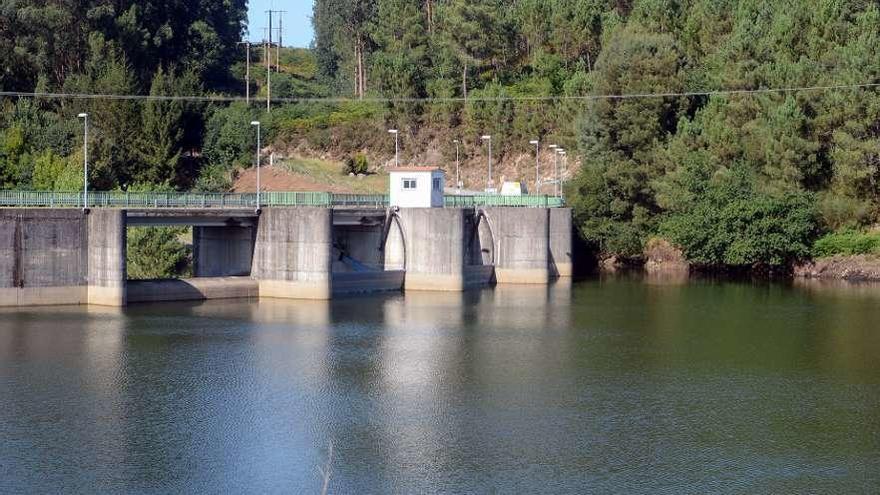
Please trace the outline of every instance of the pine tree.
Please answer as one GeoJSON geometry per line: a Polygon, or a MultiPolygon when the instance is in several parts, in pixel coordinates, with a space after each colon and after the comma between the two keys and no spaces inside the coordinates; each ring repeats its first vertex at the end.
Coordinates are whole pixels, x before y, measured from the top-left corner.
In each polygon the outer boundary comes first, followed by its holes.
{"type": "MultiPolygon", "coordinates": [[[[182,101],[148,100],[141,114],[142,123],[139,135],[139,154],[143,166],[134,176],[134,181],[155,184],[172,182],[176,176],[182,152],[184,107],[182,101]]],[[[174,76],[161,68],[155,73],[149,94],[154,97],[173,96],[175,92],[174,76]]]]}

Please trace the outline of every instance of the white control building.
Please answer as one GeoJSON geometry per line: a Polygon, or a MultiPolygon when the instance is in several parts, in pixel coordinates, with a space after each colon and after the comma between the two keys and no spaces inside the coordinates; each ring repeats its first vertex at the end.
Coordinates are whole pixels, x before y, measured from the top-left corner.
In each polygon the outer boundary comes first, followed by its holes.
{"type": "Polygon", "coordinates": [[[390,169],[390,205],[405,208],[435,208],[444,206],[445,174],[441,169],[434,167],[400,167],[390,169]]]}

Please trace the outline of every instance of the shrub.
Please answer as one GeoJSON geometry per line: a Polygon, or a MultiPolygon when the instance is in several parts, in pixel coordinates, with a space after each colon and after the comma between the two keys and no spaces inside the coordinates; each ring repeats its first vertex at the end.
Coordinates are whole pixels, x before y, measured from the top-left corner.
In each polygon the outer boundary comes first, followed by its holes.
{"type": "Polygon", "coordinates": [[[758,264],[782,266],[810,257],[812,244],[818,233],[818,214],[813,195],[808,193],[789,193],[782,195],[773,195],[757,190],[747,173],[740,171],[722,181],[712,181],[707,184],[704,193],[694,199],[689,208],[670,213],[661,224],[661,233],[682,248],[689,261],[706,266],[749,267],[758,264]]]}
{"type": "Polygon", "coordinates": [[[829,257],[839,255],[852,256],[850,255],[880,254],[880,233],[876,232],[864,232],[853,230],[845,230],[843,231],[830,233],[817,240],[813,247],[812,253],[814,257],[829,257]]]}
{"type": "Polygon", "coordinates": [[[153,279],[167,279],[189,276],[190,268],[191,250],[180,238],[188,232],[188,228],[172,227],[132,227],[127,230],[127,262],[128,278],[136,280],[153,279]]]}
{"type": "Polygon", "coordinates": [[[346,171],[347,173],[362,174],[368,173],[369,167],[367,157],[362,153],[358,153],[348,157],[345,162],[346,171]]]}

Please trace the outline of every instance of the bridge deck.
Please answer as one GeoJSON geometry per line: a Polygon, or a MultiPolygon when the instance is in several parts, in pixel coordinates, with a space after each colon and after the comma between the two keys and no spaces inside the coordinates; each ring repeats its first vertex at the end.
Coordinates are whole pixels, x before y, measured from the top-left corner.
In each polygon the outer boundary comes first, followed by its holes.
{"type": "MultiPolygon", "coordinates": [[[[259,207],[319,207],[339,209],[352,208],[384,208],[389,206],[389,195],[379,195],[338,194],[317,192],[263,192],[257,197],[257,193],[204,193],[95,191],[89,192],[87,198],[80,192],[18,191],[0,191],[0,207],[19,207],[81,208],[85,205],[90,208],[158,209],[255,209],[259,207]]],[[[488,206],[547,208],[565,206],[562,198],[536,195],[504,196],[489,194],[474,195],[445,195],[445,207],[465,207],[488,206]]]]}

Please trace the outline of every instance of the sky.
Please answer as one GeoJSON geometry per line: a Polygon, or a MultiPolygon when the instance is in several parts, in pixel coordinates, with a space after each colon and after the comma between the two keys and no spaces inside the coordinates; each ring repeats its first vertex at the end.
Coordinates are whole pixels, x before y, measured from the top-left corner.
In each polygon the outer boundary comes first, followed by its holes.
{"type": "MultiPolygon", "coordinates": [[[[267,15],[265,11],[270,9],[287,11],[283,18],[284,32],[283,42],[285,46],[308,47],[313,39],[313,32],[311,21],[314,0],[249,0],[249,40],[260,42],[264,36],[263,32],[267,22],[267,15]]],[[[277,19],[273,16],[273,27],[277,28],[277,19]]],[[[278,34],[274,34],[272,39],[276,39],[278,34]]]]}

